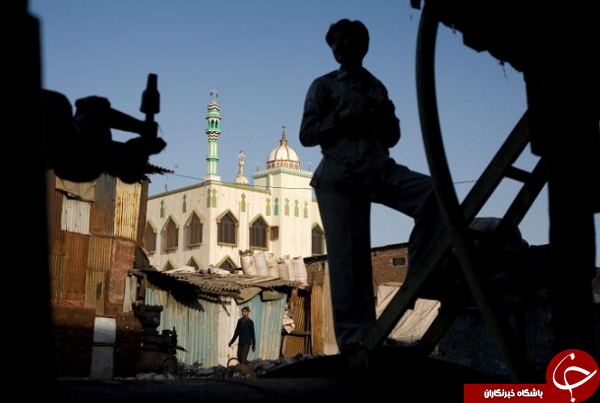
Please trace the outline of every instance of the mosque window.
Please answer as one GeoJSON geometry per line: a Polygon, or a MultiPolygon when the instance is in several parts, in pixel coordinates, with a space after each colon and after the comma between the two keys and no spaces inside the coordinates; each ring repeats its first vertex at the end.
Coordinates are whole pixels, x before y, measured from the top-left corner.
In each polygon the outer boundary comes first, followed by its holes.
{"type": "Polygon", "coordinates": [[[262,217],[259,217],[252,225],[250,228],[250,247],[259,248],[267,248],[267,236],[269,228],[268,225],[262,217]]]}
{"type": "Polygon", "coordinates": [[[317,225],[312,229],[312,255],[320,255],[324,253],[324,243],[325,239],[323,230],[317,225]]]}
{"type": "Polygon", "coordinates": [[[236,235],[237,223],[235,219],[230,212],[226,214],[226,215],[222,217],[218,223],[218,234],[217,239],[218,243],[233,245],[237,244],[236,235]]]}
{"type": "Polygon", "coordinates": [[[177,225],[170,216],[164,227],[162,234],[162,240],[163,250],[167,251],[174,250],[178,248],[178,237],[179,233],[177,225]]]}
{"type": "Polygon", "coordinates": [[[202,237],[203,225],[198,215],[194,212],[190,218],[186,229],[187,231],[186,238],[188,246],[198,245],[202,243],[202,237]]]}
{"type": "Polygon", "coordinates": [[[154,253],[156,250],[156,232],[152,226],[149,222],[146,222],[146,225],[144,239],[144,246],[147,252],[150,253],[154,253]]]}

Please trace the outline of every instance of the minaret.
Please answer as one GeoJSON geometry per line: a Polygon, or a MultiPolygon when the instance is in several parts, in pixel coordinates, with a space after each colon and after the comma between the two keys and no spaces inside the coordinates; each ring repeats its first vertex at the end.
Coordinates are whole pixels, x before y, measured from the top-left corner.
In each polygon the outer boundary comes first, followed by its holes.
{"type": "Polygon", "coordinates": [[[206,159],[208,164],[208,168],[207,173],[204,177],[205,180],[220,181],[221,179],[217,173],[218,155],[218,139],[221,133],[221,121],[220,108],[216,100],[218,96],[217,91],[213,90],[209,92],[213,99],[208,105],[206,117],[206,130],[205,132],[208,138],[208,155],[206,159]]]}
{"type": "Polygon", "coordinates": [[[244,185],[248,185],[249,183],[248,179],[246,178],[244,174],[245,156],[246,156],[245,151],[241,150],[240,150],[238,154],[238,173],[234,181],[235,184],[244,185]]]}

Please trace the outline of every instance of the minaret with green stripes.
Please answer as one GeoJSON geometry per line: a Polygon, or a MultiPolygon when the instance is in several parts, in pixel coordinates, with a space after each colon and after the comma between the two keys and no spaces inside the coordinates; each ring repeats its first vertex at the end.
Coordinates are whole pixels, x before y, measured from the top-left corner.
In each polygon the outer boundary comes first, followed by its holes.
{"type": "Polygon", "coordinates": [[[209,92],[213,99],[208,105],[206,117],[206,129],[205,131],[208,138],[208,155],[206,159],[208,163],[208,169],[207,173],[204,177],[205,180],[220,181],[221,177],[217,174],[218,154],[218,139],[221,133],[221,119],[220,108],[216,100],[218,96],[217,91],[213,90],[209,92]]]}

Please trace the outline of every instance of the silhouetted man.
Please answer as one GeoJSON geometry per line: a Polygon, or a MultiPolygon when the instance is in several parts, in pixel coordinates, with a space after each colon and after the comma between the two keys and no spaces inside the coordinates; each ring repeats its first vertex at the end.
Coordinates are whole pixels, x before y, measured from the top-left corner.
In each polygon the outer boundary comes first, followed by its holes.
{"type": "Polygon", "coordinates": [[[242,308],[242,318],[239,319],[233,336],[228,345],[231,347],[239,335],[239,340],[237,354],[238,361],[243,364],[247,363],[247,358],[250,348],[255,352],[255,330],[253,321],[249,318],[250,308],[246,306],[242,308]]]}
{"type": "MultiPolygon", "coordinates": [[[[432,185],[429,177],[409,170],[389,157],[389,151],[400,139],[399,121],[394,112],[395,108],[384,85],[361,65],[369,47],[369,31],[361,22],[342,19],[330,27],[325,38],[341,68],[314,80],[308,91],[300,133],[300,142],[307,147],[321,145],[323,159],[315,172],[311,184],[315,189],[326,235],[331,282],[331,289],[336,339],[342,353],[355,351],[360,345],[361,340],[375,320],[375,312],[370,247],[370,202],[381,203],[416,219],[420,216],[425,201],[432,193],[432,185]]],[[[413,262],[413,246],[420,250],[419,239],[415,244],[411,235],[411,266],[413,262]]]]}

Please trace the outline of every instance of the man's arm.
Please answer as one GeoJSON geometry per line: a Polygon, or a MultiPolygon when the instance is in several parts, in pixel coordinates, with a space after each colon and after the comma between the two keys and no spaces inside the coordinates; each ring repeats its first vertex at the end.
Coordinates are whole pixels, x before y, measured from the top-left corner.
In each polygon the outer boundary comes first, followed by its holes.
{"type": "Polygon", "coordinates": [[[325,143],[332,140],[336,137],[338,122],[338,118],[335,113],[328,112],[325,106],[329,96],[321,81],[317,78],[311,85],[308,91],[305,102],[303,116],[300,131],[300,141],[303,146],[310,147],[325,143]]]}
{"type": "Polygon", "coordinates": [[[250,333],[251,333],[252,349],[254,352],[255,350],[256,342],[255,338],[255,334],[254,323],[252,320],[251,324],[250,333]]]}
{"type": "Polygon", "coordinates": [[[400,123],[399,119],[395,116],[395,107],[392,101],[389,99],[387,89],[381,84],[383,87],[385,98],[376,108],[380,125],[379,129],[382,142],[389,148],[391,148],[395,146],[401,138],[400,123]]]}
{"type": "Polygon", "coordinates": [[[234,333],[234,334],[231,340],[228,344],[230,346],[234,343],[238,336],[240,331],[240,324],[239,320],[238,320],[234,333]]]}

